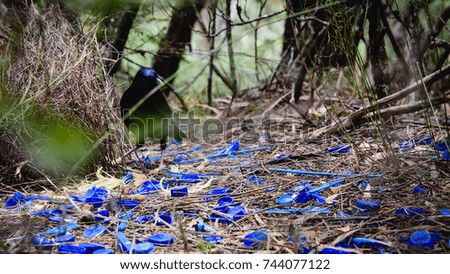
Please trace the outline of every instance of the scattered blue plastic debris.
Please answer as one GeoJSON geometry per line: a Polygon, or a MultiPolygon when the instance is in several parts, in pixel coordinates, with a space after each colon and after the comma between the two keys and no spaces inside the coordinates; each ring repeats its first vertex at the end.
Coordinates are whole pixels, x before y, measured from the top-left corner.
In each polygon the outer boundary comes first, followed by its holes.
{"type": "Polygon", "coordinates": [[[425,230],[419,230],[412,233],[409,238],[408,244],[413,247],[425,250],[430,250],[434,249],[434,246],[438,243],[441,238],[439,233],[430,233],[429,231],[425,230]]]}
{"type": "Polygon", "coordinates": [[[86,238],[94,238],[102,234],[106,231],[106,227],[105,227],[102,225],[95,225],[90,227],[89,227],[84,230],[83,235],[86,238]]]}
{"type": "Polygon", "coordinates": [[[98,249],[92,252],[94,253],[91,254],[113,254],[113,251],[111,249],[107,248],[101,248],[99,249],[98,249]]]}
{"type": "Polygon", "coordinates": [[[424,194],[428,192],[427,190],[422,187],[415,187],[412,192],[412,194],[417,194],[415,195],[420,194],[424,194]]]}
{"type": "MultiPolygon", "coordinates": [[[[106,248],[104,247],[106,246],[102,243],[82,243],[77,246],[82,247],[84,247],[86,250],[86,254],[93,254],[95,251],[106,248]]],[[[112,253],[112,250],[111,251],[112,253]]]]}
{"type": "Polygon", "coordinates": [[[446,216],[450,216],[450,210],[448,209],[442,209],[441,212],[442,215],[446,216]]]}
{"type": "Polygon", "coordinates": [[[122,206],[127,210],[135,208],[135,207],[139,206],[140,202],[139,201],[131,200],[120,200],[118,201],[117,202],[117,208],[121,208],[121,206],[122,206]]]}
{"type": "Polygon", "coordinates": [[[238,206],[229,207],[231,206],[225,206],[217,208],[215,209],[223,213],[224,214],[220,214],[212,213],[210,216],[211,221],[213,222],[217,221],[221,223],[226,223],[228,224],[243,218],[245,216],[246,212],[246,211],[245,207],[241,205],[236,205],[238,206]]]}
{"type": "Polygon", "coordinates": [[[347,144],[348,145],[341,145],[334,147],[328,148],[328,153],[346,153],[350,151],[351,150],[351,146],[347,144]]]}
{"type": "Polygon", "coordinates": [[[352,241],[352,243],[361,248],[362,247],[378,248],[381,247],[389,247],[389,244],[375,239],[369,238],[353,238],[352,241]]]}
{"type": "Polygon", "coordinates": [[[78,226],[76,223],[68,223],[64,225],[60,225],[48,230],[42,234],[46,235],[61,235],[71,231],[79,227],[78,226]]]}
{"type": "Polygon", "coordinates": [[[157,220],[156,225],[166,225],[166,223],[170,225],[171,224],[174,222],[174,218],[173,215],[169,214],[168,214],[163,213],[158,215],[159,218],[157,220]]]}
{"type": "Polygon", "coordinates": [[[332,248],[323,248],[321,253],[324,254],[351,254],[351,252],[343,250],[332,248]]]}
{"type": "Polygon", "coordinates": [[[92,213],[96,216],[94,218],[95,222],[102,222],[106,220],[106,218],[102,218],[105,217],[109,217],[110,215],[110,214],[109,210],[103,209],[105,210],[99,210],[92,213]],[[99,217],[102,216],[103,216],[103,217],[99,217]]]}
{"type": "Polygon", "coordinates": [[[272,192],[278,189],[280,187],[276,186],[270,186],[272,187],[267,187],[265,190],[268,192],[272,192]]]}
{"type": "Polygon", "coordinates": [[[49,201],[53,200],[53,198],[49,196],[45,195],[31,195],[33,196],[29,196],[23,199],[23,203],[29,203],[36,200],[40,200],[49,201]]]}
{"type": "Polygon", "coordinates": [[[380,204],[372,201],[367,200],[363,200],[359,199],[357,200],[356,201],[356,207],[360,209],[369,210],[378,209],[382,206],[380,204]]]}
{"type": "Polygon", "coordinates": [[[206,195],[220,195],[227,194],[231,192],[230,189],[226,188],[216,188],[204,193],[206,195]]]}
{"type": "Polygon", "coordinates": [[[358,188],[363,189],[365,189],[369,184],[369,182],[367,181],[361,181],[360,183],[359,181],[358,188]]]}
{"type": "Polygon", "coordinates": [[[203,235],[203,239],[208,242],[211,243],[220,244],[221,242],[224,238],[219,236],[209,235],[203,235]]]}
{"type": "Polygon", "coordinates": [[[232,197],[226,196],[222,196],[224,197],[220,197],[217,201],[217,205],[219,206],[223,206],[233,204],[234,200],[232,197]]]}
{"type": "Polygon", "coordinates": [[[138,189],[134,190],[131,191],[131,194],[143,194],[143,195],[158,191],[162,189],[167,189],[169,186],[167,182],[161,182],[154,180],[150,180],[152,181],[144,181],[140,187],[138,189]]]}
{"type": "Polygon", "coordinates": [[[292,203],[295,196],[293,195],[295,194],[290,193],[289,194],[285,194],[276,199],[276,201],[275,202],[279,204],[290,204],[292,203]]]}
{"type": "Polygon", "coordinates": [[[118,246],[121,251],[125,253],[129,253],[130,250],[132,245],[131,241],[129,240],[123,232],[117,232],[116,235],[116,237],[118,241],[118,246]]]}
{"type": "Polygon", "coordinates": [[[407,141],[403,141],[398,143],[399,148],[400,148],[403,150],[410,150],[415,147],[416,144],[426,144],[428,145],[432,143],[432,138],[428,136],[426,137],[420,138],[407,141]]]}
{"type": "Polygon", "coordinates": [[[20,192],[17,192],[12,196],[8,199],[6,200],[5,205],[7,207],[13,207],[15,206],[24,199],[24,195],[19,191],[20,192]]]}
{"type": "Polygon", "coordinates": [[[159,234],[154,234],[149,236],[148,241],[153,244],[159,246],[164,246],[169,245],[174,243],[174,236],[170,234],[164,233],[157,233],[159,234]]]}
{"type": "Polygon", "coordinates": [[[90,198],[94,198],[103,199],[101,200],[108,198],[109,194],[109,191],[103,188],[99,188],[96,186],[94,186],[90,188],[83,194],[84,195],[78,196],[71,194],[71,196],[75,201],[86,202],[86,199],[90,198]]]}
{"type": "Polygon", "coordinates": [[[154,216],[152,215],[144,215],[137,217],[134,221],[134,222],[139,223],[146,223],[151,221],[154,220],[154,216]]]}
{"type": "Polygon", "coordinates": [[[53,244],[55,244],[53,240],[46,238],[40,235],[37,235],[33,237],[33,244],[34,244],[36,249],[39,250],[52,250],[55,245],[53,244]]]}
{"type": "Polygon", "coordinates": [[[256,247],[262,244],[268,240],[268,236],[266,231],[254,231],[244,236],[243,241],[244,245],[250,247],[256,247]]]}
{"type": "Polygon", "coordinates": [[[441,152],[448,151],[450,150],[450,142],[446,140],[444,140],[439,142],[434,145],[434,150],[441,151],[441,152]]]}
{"type": "Polygon", "coordinates": [[[125,184],[129,184],[133,182],[134,182],[134,177],[132,173],[130,172],[126,173],[122,178],[123,181],[124,179],[125,184]]]}
{"type": "Polygon", "coordinates": [[[413,217],[423,215],[428,213],[427,211],[421,208],[398,208],[400,209],[396,209],[395,214],[397,215],[401,215],[409,217],[413,217]]]}
{"type": "Polygon", "coordinates": [[[442,154],[442,158],[443,160],[450,161],[450,152],[449,150],[445,150],[442,154]]]}
{"type": "Polygon", "coordinates": [[[134,254],[147,254],[152,252],[156,249],[155,248],[154,244],[153,244],[149,242],[142,242],[144,243],[140,243],[136,244],[132,252],[134,254]]]}

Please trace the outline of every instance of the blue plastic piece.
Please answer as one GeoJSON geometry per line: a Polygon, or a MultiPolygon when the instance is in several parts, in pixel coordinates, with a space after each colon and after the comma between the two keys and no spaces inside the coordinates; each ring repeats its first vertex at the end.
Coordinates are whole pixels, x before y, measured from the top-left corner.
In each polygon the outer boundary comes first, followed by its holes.
{"type": "Polygon", "coordinates": [[[105,218],[99,216],[109,217],[110,215],[110,214],[109,210],[103,209],[105,210],[99,210],[92,213],[95,215],[95,222],[102,222],[106,220],[105,218]]]}
{"type": "Polygon", "coordinates": [[[43,237],[41,235],[37,235],[33,237],[33,244],[34,244],[36,249],[41,250],[52,250],[55,245],[53,240],[43,237]]]}
{"type": "Polygon", "coordinates": [[[178,186],[170,189],[171,195],[171,197],[184,197],[188,195],[188,187],[186,186],[178,186]]]}
{"type": "Polygon", "coordinates": [[[414,217],[420,215],[426,214],[429,213],[425,210],[420,208],[400,208],[395,211],[396,216],[397,215],[401,215],[410,217],[414,217]]]}
{"type": "Polygon", "coordinates": [[[172,224],[174,222],[174,218],[173,215],[169,214],[168,214],[162,213],[164,214],[159,214],[159,218],[156,223],[156,225],[161,225],[172,224]]]}
{"type": "Polygon", "coordinates": [[[239,142],[238,141],[235,141],[231,142],[227,148],[219,153],[220,154],[227,154],[238,151],[240,146],[239,142]]]}
{"type": "Polygon", "coordinates": [[[230,189],[226,188],[217,188],[215,189],[214,189],[205,193],[207,195],[218,195],[227,194],[231,192],[230,189]]]}
{"type": "Polygon", "coordinates": [[[122,205],[126,210],[134,209],[132,208],[138,207],[140,203],[139,201],[131,200],[124,200],[126,199],[117,201],[117,207],[120,208],[121,208],[122,205]]]}
{"type": "Polygon", "coordinates": [[[102,243],[82,243],[77,246],[84,247],[86,250],[86,254],[92,254],[97,250],[106,248],[104,247],[106,246],[102,243]]]}
{"type": "Polygon", "coordinates": [[[48,201],[53,200],[53,198],[49,196],[45,195],[31,195],[33,196],[29,196],[23,199],[23,203],[27,203],[37,200],[41,200],[48,201]]]}
{"type": "Polygon", "coordinates": [[[297,252],[297,254],[309,254],[311,251],[309,247],[305,246],[299,246],[297,252]]]}
{"type": "Polygon", "coordinates": [[[398,143],[399,148],[403,150],[410,150],[415,147],[415,142],[413,141],[403,141],[398,143]]]}
{"type": "Polygon", "coordinates": [[[346,153],[350,151],[351,150],[351,146],[349,145],[339,145],[339,146],[328,148],[328,153],[346,153]]]}
{"type": "Polygon", "coordinates": [[[419,187],[415,187],[412,192],[412,194],[417,194],[415,195],[419,194],[423,194],[427,193],[427,190],[423,189],[425,188],[419,187]]]}
{"type": "Polygon", "coordinates": [[[104,199],[103,198],[95,197],[90,197],[85,199],[86,204],[92,204],[95,209],[99,208],[103,205],[104,201],[104,199]]]}
{"type": "Polygon", "coordinates": [[[157,233],[159,234],[154,234],[150,236],[149,235],[148,241],[153,244],[158,246],[162,246],[169,245],[174,243],[174,236],[170,234],[164,233],[157,233]]]}
{"type": "Polygon", "coordinates": [[[48,230],[42,234],[46,235],[61,235],[71,231],[79,227],[78,226],[76,223],[68,223],[64,225],[60,225],[48,230]]]}
{"type": "Polygon", "coordinates": [[[286,194],[284,195],[280,196],[282,197],[277,198],[275,202],[279,204],[292,204],[293,200],[293,194],[286,194]]]}
{"type": "Polygon", "coordinates": [[[131,191],[131,194],[150,194],[153,192],[161,190],[161,186],[163,189],[167,189],[169,186],[167,182],[164,182],[160,183],[159,181],[153,180],[151,181],[147,181],[143,182],[141,186],[138,189],[134,190],[131,191]]]}
{"type": "Polygon", "coordinates": [[[129,253],[130,250],[132,245],[131,241],[127,238],[123,232],[117,232],[116,235],[116,237],[118,241],[118,246],[121,251],[125,253],[129,253]]]}
{"type": "Polygon", "coordinates": [[[62,244],[58,246],[58,252],[64,254],[86,254],[86,250],[84,247],[70,244],[62,244]]]}
{"type": "Polygon", "coordinates": [[[180,152],[176,154],[173,160],[173,161],[177,163],[187,160],[191,158],[189,154],[185,152],[180,152]]]}
{"type": "Polygon", "coordinates": [[[360,199],[356,200],[356,207],[360,209],[365,209],[369,210],[378,209],[382,206],[380,204],[372,201],[367,200],[363,200],[360,199]]]}
{"type": "Polygon", "coordinates": [[[134,221],[134,222],[139,223],[146,223],[151,221],[155,218],[154,217],[153,215],[144,215],[137,217],[134,221]]]}
{"type": "Polygon", "coordinates": [[[262,213],[271,214],[278,214],[289,215],[297,213],[298,211],[297,209],[289,208],[274,208],[266,210],[262,213]]]}
{"type": "Polygon", "coordinates": [[[203,235],[203,239],[208,242],[211,243],[220,244],[221,242],[224,238],[219,236],[207,235],[203,235]]]}
{"type": "Polygon", "coordinates": [[[243,241],[245,246],[251,247],[255,247],[258,246],[264,242],[267,242],[268,238],[266,231],[254,231],[244,236],[244,237],[243,241]]]}
{"type": "Polygon", "coordinates": [[[55,239],[54,241],[57,243],[70,242],[75,242],[76,240],[74,235],[72,234],[65,234],[67,235],[63,235],[56,238],[55,239]]]}
{"type": "Polygon", "coordinates": [[[94,186],[90,188],[82,195],[81,196],[71,195],[75,201],[87,202],[86,201],[86,199],[91,198],[96,198],[104,200],[102,199],[108,198],[109,194],[109,191],[103,188],[99,188],[96,186],[94,186]]]}
{"type": "Polygon", "coordinates": [[[413,247],[418,248],[425,250],[430,250],[434,249],[434,247],[440,239],[441,238],[439,233],[430,233],[429,231],[425,230],[419,230],[412,233],[409,239],[409,245],[413,247]]]}
{"type": "Polygon", "coordinates": [[[450,143],[444,140],[444,141],[439,142],[434,145],[434,149],[442,152],[447,151],[450,149],[450,143]]]}
{"type": "Polygon", "coordinates": [[[381,241],[369,238],[353,238],[352,241],[352,243],[356,245],[357,247],[361,247],[368,246],[372,248],[386,247],[390,246],[386,243],[384,243],[381,241]]]}
{"type": "Polygon", "coordinates": [[[84,230],[83,235],[86,238],[94,238],[102,234],[106,231],[106,227],[102,225],[96,225],[89,227],[84,230]]]}
{"type": "Polygon", "coordinates": [[[98,249],[92,252],[94,253],[91,254],[113,254],[113,251],[111,249],[107,248],[100,248],[102,249],[98,249]]]}
{"type": "Polygon", "coordinates": [[[267,187],[265,190],[268,192],[272,192],[278,189],[280,187],[276,186],[270,186],[272,187],[267,187]]]}
{"type": "Polygon", "coordinates": [[[445,150],[442,154],[442,159],[448,161],[450,160],[450,152],[449,150],[445,150]]]}
{"type": "Polygon", "coordinates": [[[448,209],[442,209],[441,212],[441,214],[445,216],[449,216],[450,214],[450,210],[448,209]]]}
{"type": "Polygon", "coordinates": [[[311,207],[305,210],[306,209],[300,209],[296,212],[301,213],[310,213],[308,214],[314,213],[325,214],[329,214],[333,212],[330,209],[322,207],[311,206],[311,207]]]}
{"type": "Polygon", "coordinates": [[[286,173],[290,173],[300,175],[322,176],[337,177],[361,177],[372,178],[383,177],[383,174],[362,174],[342,173],[321,172],[307,171],[297,170],[293,170],[274,168],[268,168],[269,171],[272,171],[286,173]]]}
{"type": "Polygon", "coordinates": [[[17,192],[12,196],[8,199],[6,200],[5,205],[7,207],[13,207],[15,206],[24,199],[24,195],[19,191],[20,192],[17,192]]]}
{"type": "Polygon", "coordinates": [[[341,211],[337,213],[335,217],[338,218],[347,218],[351,217],[350,215],[344,212],[341,211]]]}
{"type": "Polygon", "coordinates": [[[123,221],[119,223],[118,230],[118,231],[122,231],[126,229],[127,223],[127,222],[129,219],[134,217],[134,212],[130,210],[129,212],[128,210],[126,215],[124,212],[121,212],[118,217],[123,221]]]}
{"type": "Polygon", "coordinates": [[[366,188],[369,184],[369,182],[367,181],[362,181],[358,184],[358,188],[362,189],[366,188]]]}
{"type": "Polygon", "coordinates": [[[232,197],[226,196],[222,196],[224,197],[220,197],[217,201],[217,205],[219,206],[223,206],[233,204],[234,200],[232,197]]]}
{"type": "Polygon", "coordinates": [[[306,203],[310,201],[312,197],[310,196],[312,195],[307,192],[302,192],[300,193],[294,197],[293,202],[301,204],[306,203]]]}
{"type": "Polygon", "coordinates": [[[132,253],[135,254],[147,254],[152,252],[156,249],[155,248],[154,244],[153,244],[149,242],[142,242],[144,243],[139,243],[135,245],[133,250],[132,253]]]}
{"type": "Polygon", "coordinates": [[[130,172],[126,173],[122,178],[122,180],[126,181],[125,182],[125,184],[129,184],[133,182],[134,182],[134,177],[132,173],[130,172]]]}
{"type": "Polygon", "coordinates": [[[323,248],[322,250],[322,254],[352,254],[348,251],[347,251],[331,248],[323,248]]]}

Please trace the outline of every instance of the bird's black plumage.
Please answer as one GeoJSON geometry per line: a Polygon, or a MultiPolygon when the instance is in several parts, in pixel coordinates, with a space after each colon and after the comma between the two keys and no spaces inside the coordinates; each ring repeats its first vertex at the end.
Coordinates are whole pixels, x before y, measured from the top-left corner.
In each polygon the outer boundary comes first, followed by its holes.
{"type": "Polygon", "coordinates": [[[142,146],[145,142],[146,137],[159,140],[162,151],[166,148],[168,136],[179,141],[187,137],[181,132],[177,126],[171,123],[172,111],[162,92],[155,88],[162,82],[158,78],[155,70],[144,67],[138,71],[130,87],[124,93],[120,101],[121,111],[125,126],[135,135],[137,146],[142,146]],[[155,92],[147,98],[144,97],[150,92],[155,92]]]}

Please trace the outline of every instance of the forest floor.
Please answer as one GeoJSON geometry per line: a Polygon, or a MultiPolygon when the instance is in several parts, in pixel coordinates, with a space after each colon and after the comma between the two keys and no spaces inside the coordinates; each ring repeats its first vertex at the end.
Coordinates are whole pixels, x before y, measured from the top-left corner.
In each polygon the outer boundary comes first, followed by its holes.
{"type": "Polygon", "coordinates": [[[0,220],[4,252],[61,253],[91,252],[99,248],[85,243],[99,243],[107,249],[101,252],[123,253],[135,249],[139,252],[170,253],[422,253],[448,253],[450,249],[450,189],[449,162],[441,159],[441,154],[428,136],[429,132],[424,125],[417,124],[388,130],[392,155],[386,155],[378,144],[383,142],[375,138],[370,124],[353,131],[346,138],[333,136],[311,140],[291,136],[298,128],[296,121],[283,119],[283,125],[270,132],[271,138],[253,140],[238,128],[214,144],[198,143],[170,144],[165,155],[166,167],[165,171],[157,171],[160,153],[156,144],[138,151],[133,161],[127,163],[128,171],[124,177],[110,175],[99,170],[96,177],[59,190],[36,193],[23,193],[23,197],[8,200],[10,207],[5,207],[5,202],[11,195],[1,197],[0,220]],[[164,241],[154,248],[146,243],[151,239],[155,243],[164,241]]]}

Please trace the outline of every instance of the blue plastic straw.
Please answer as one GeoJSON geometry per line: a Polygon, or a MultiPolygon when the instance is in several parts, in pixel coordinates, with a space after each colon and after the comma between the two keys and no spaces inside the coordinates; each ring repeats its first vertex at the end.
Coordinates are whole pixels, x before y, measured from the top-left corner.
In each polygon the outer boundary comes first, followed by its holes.
{"type": "Polygon", "coordinates": [[[268,168],[269,171],[271,171],[289,173],[300,175],[308,175],[319,176],[340,177],[365,177],[370,178],[381,177],[384,175],[382,174],[360,174],[344,173],[340,173],[320,172],[311,171],[293,170],[274,168],[268,168]]]}
{"type": "Polygon", "coordinates": [[[244,150],[237,151],[233,151],[229,153],[219,153],[204,157],[200,158],[194,158],[178,162],[178,164],[184,164],[202,161],[206,158],[207,159],[213,159],[222,157],[226,157],[230,155],[234,155],[245,154],[252,152],[258,151],[267,150],[271,148],[271,146],[267,146],[265,147],[261,147],[244,150]]]}

